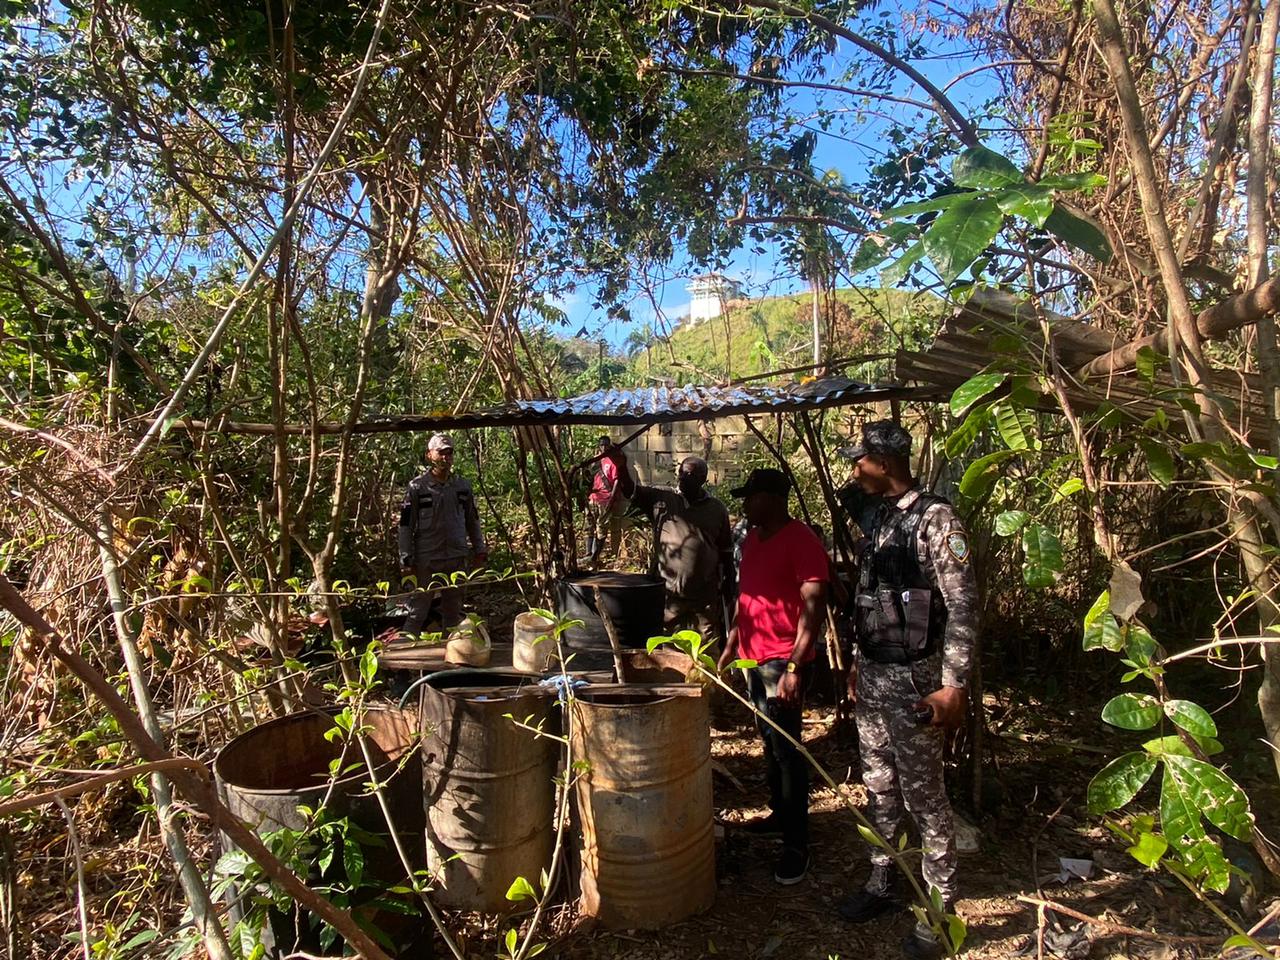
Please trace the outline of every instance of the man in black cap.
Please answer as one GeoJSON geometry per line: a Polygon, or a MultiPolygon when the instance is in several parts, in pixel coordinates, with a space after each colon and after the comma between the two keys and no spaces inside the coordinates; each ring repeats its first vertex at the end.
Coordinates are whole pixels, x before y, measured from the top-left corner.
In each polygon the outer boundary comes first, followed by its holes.
{"type": "MultiPolygon", "coordinates": [[[[863,778],[870,798],[870,816],[882,836],[894,843],[906,809],[918,827],[923,847],[922,872],[927,887],[938,892],[948,913],[954,909],[956,858],[952,813],[943,781],[943,729],[959,727],[966,715],[966,689],[977,628],[976,586],[967,535],[953,507],[943,498],[920,490],[910,466],[911,436],[892,420],[865,424],[860,442],[839,452],[852,462],[851,482],[840,498],[866,536],[856,597],[856,651],[848,678],[849,697],[854,701],[863,778]]],[[[871,849],[872,870],[863,890],[841,902],[837,910],[846,919],[857,924],[903,908],[892,858],[880,848],[871,849]]],[[[940,958],[946,951],[928,925],[918,924],[902,945],[908,958],[940,958]]]]}
{"type": "Polygon", "coordinates": [[[402,577],[415,576],[418,588],[409,600],[410,610],[404,631],[415,639],[426,624],[438,592],[442,629],[447,631],[459,623],[463,615],[462,589],[453,587],[438,588],[453,573],[487,564],[487,550],[470,481],[453,473],[453,443],[447,435],[435,434],[427,443],[428,469],[410,482],[401,508],[398,541],[402,577]]]}
{"type": "MultiPolygon", "coordinates": [[[[780,470],[754,469],[743,486],[731,492],[743,500],[743,508],[751,528],[742,544],[737,616],[720,662],[721,669],[739,657],[757,662],[745,672],[752,704],[797,742],[801,739],[804,685],[824,620],[829,559],[822,543],[807,524],[789,517],[790,481],[780,470]]],[[[771,813],[746,828],[757,835],[781,835],[784,847],[775,871],[775,881],[786,886],[803,880],[808,868],[808,764],[792,743],[769,724],[757,720],[764,744],[771,813]]]]}

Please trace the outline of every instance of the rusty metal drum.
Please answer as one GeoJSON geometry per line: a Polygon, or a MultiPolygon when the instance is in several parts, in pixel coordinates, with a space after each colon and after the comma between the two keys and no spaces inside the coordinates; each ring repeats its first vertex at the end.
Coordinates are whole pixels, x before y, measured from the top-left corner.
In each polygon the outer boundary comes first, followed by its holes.
{"type": "MultiPolygon", "coordinates": [[[[324,801],[333,815],[346,815],[369,832],[387,833],[381,806],[366,786],[370,778],[358,746],[341,738],[329,739],[324,735],[334,728],[334,707],[289,715],[260,725],[233,739],[218,752],[213,764],[218,790],[231,811],[261,835],[285,828],[301,831],[308,821],[297,809],[301,804],[315,809],[324,801]],[[339,760],[346,772],[331,783],[330,764],[339,760]]],[[[387,705],[367,708],[358,719],[358,725],[365,729],[372,759],[398,830],[408,849],[419,851],[423,817],[418,756],[409,752],[416,742],[416,717],[387,705]]]]}
{"type": "MultiPolygon", "coordinates": [[[[298,809],[324,807],[332,817],[345,817],[365,831],[385,838],[383,845],[366,848],[364,866],[365,886],[357,896],[357,902],[374,898],[374,891],[406,883],[409,875],[390,838],[382,806],[368,788],[370,774],[361,751],[354,741],[324,736],[335,727],[335,707],[293,714],[256,726],[223,746],[213,763],[217,791],[231,812],[262,836],[284,829],[302,831],[310,819],[298,809]],[[330,767],[336,763],[342,773],[333,780],[330,767]]],[[[423,837],[424,812],[419,755],[417,751],[418,717],[387,705],[368,706],[355,720],[365,732],[371,761],[412,871],[420,870],[426,864],[423,837]]],[[[298,950],[322,952],[317,924],[298,907],[286,911],[270,907],[260,937],[270,956],[281,956],[298,950]]],[[[414,936],[411,920],[361,905],[371,920],[391,937],[414,936]]],[[[346,878],[344,858],[335,858],[327,870],[318,861],[310,864],[311,882],[346,878]]],[[[230,890],[230,917],[237,922],[244,916],[241,898],[230,890]]],[[[236,848],[224,833],[220,838],[225,853],[236,848]]]]}
{"type": "Polygon", "coordinates": [[[424,780],[428,805],[427,824],[428,868],[435,880],[435,899],[446,907],[502,914],[517,905],[504,896],[515,878],[522,876],[536,886],[542,870],[550,868],[553,845],[554,779],[558,772],[559,742],[551,737],[539,737],[515,724],[508,714],[534,727],[541,721],[550,734],[559,732],[559,714],[553,697],[525,673],[457,669],[432,675],[422,689],[424,780]]]}
{"type": "Polygon", "coordinates": [[[666,687],[580,691],[574,706],[572,733],[575,759],[586,759],[589,768],[578,781],[577,797],[582,826],[581,911],[611,929],[658,929],[710,908],[716,892],[712,788],[708,703],[698,685],[674,685],[666,687]]]}

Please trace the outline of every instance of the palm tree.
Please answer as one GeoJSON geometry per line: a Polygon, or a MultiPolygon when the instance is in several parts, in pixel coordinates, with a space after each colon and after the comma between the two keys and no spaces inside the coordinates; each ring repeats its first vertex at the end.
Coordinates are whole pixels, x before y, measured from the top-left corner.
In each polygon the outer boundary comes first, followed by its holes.
{"type": "Polygon", "coordinates": [[[648,350],[656,337],[651,324],[646,324],[641,327],[633,329],[624,341],[623,348],[626,356],[630,359],[642,350],[648,350]]]}

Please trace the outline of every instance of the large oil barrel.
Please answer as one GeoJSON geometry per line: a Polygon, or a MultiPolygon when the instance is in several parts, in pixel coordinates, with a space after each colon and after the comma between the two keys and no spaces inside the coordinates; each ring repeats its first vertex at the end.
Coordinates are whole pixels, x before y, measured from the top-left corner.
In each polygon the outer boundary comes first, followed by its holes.
{"type": "Polygon", "coordinates": [[[555,597],[558,615],[583,620],[583,625],[569,628],[563,635],[566,646],[586,651],[609,651],[610,643],[596,600],[597,589],[605,612],[613,623],[623,647],[644,647],[650,637],[663,634],[665,587],[662,581],[644,574],[612,571],[600,571],[571,576],[555,581],[555,597]]]}
{"type": "MultiPolygon", "coordinates": [[[[262,836],[284,829],[303,830],[308,823],[299,806],[317,809],[323,804],[330,817],[347,817],[354,825],[385,840],[383,845],[364,848],[364,874],[381,888],[403,883],[408,876],[390,838],[380,803],[367,788],[370,776],[361,751],[355,740],[327,739],[325,733],[335,728],[333,708],[291,714],[255,727],[225,744],[213,762],[217,790],[231,812],[262,836]],[[331,781],[331,765],[336,760],[347,773],[331,781]]],[[[366,708],[356,721],[365,731],[378,782],[384,783],[384,796],[413,869],[421,869],[425,861],[423,838],[424,812],[419,755],[415,749],[418,725],[416,716],[387,706],[366,708]]],[[[262,941],[272,953],[319,947],[313,924],[296,909],[286,915],[272,909],[262,941]]],[[[342,856],[333,858],[331,869],[344,869],[342,856]]],[[[227,851],[235,848],[224,834],[221,841],[227,851]]],[[[239,903],[233,903],[233,915],[239,919],[239,903]]],[[[318,865],[312,865],[317,878],[321,872],[318,865]]]]}
{"type": "Polygon", "coordinates": [[[716,891],[708,705],[698,685],[678,685],[652,691],[619,689],[579,691],[574,707],[572,737],[575,758],[587,761],[587,770],[578,781],[577,796],[582,825],[581,911],[611,929],[664,927],[711,907],[716,891]]]}
{"type": "MultiPolygon", "coordinates": [[[[318,807],[327,798],[327,810],[338,816],[346,816],[369,833],[388,833],[378,798],[366,789],[370,777],[357,743],[340,738],[328,739],[324,735],[335,727],[333,708],[292,714],[254,727],[226,744],[215,757],[214,770],[219,790],[231,811],[258,833],[265,834],[284,828],[300,830],[307,824],[298,806],[318,807]],[[359,764],[330,785],[330,763],[340,759],[344,768],[359,764]]],[[[409,850],[422,850],[419,838],[424,820],[418,754],[409,752],[417,737],[417,721],[413,715],[387,706],[369,707],[356,720],[365,729],[373,762],[401,838],[409,850]]]]}
{"type": "Polygon", "coordinates": [[[551,737],[538,737],[505,715],[558,734],[560,718],[553,693],[537,686],[537,677],[515,672],[456,670],[431,675],[422,689],[424,780],[428,802],[427,837],[429,868],[436,881],[435,900],[448,907],[502,914],[517,905],[504,897],[513,880],[522,876],[536,886],[541,872],[550,867],[554,836],[554,779],[558,771],[559,742],[551,737]]]}

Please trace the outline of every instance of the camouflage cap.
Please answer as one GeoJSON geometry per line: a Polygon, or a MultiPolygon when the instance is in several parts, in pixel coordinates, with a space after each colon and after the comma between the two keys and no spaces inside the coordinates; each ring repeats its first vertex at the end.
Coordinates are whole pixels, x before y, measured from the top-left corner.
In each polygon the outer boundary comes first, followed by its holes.
{"type": "Polygon", "coordinates": [[[436,433],[429,439],[427,447],[428,451],[443,450],[447,449],[452,450],[454,445],[450,437],[446,434],[436,433]]]}
{"type": "Polygon", "coordinates": [[[840,447],[836,452],[841,456],[852,461],[856,461],[869,453],[910,458],[912,439],[910,434],[899,424],[889,419],[865,424],[862,429],[861,442],[840,447]]]}

